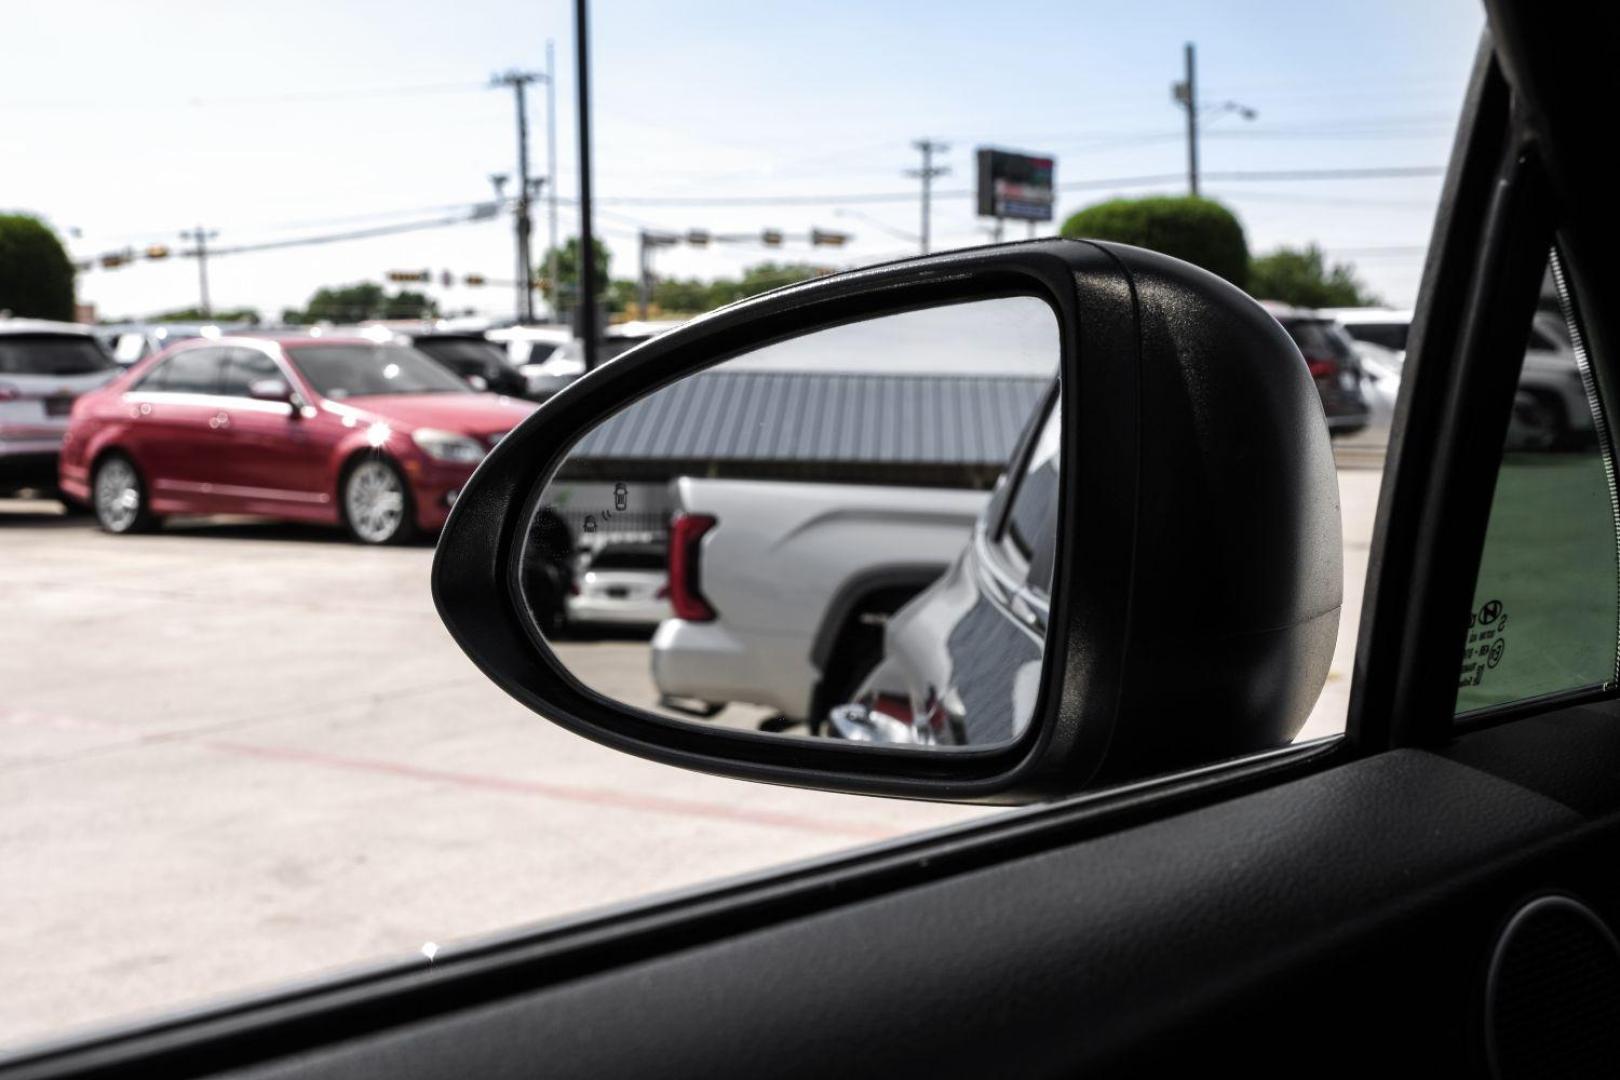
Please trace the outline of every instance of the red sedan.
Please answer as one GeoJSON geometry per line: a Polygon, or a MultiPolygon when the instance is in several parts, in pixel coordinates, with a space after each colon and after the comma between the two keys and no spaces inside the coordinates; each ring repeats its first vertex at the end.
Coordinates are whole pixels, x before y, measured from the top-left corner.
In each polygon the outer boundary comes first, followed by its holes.
{"type": "Polygon", "coordinates": [[[467,384],[413,348],[358,339],[231,337],[187,342],[152,358],[106,386],[78,397],[60,459],[60,485],[66,496],[90,505],[103,529],[116,534],[152,529],[165,514],[238,513],[345,526],[356,540],[370,544],[396,543],[441,526],[459,491],[490,447],[534,409],[530,403],[470,391],[467,384]]]}

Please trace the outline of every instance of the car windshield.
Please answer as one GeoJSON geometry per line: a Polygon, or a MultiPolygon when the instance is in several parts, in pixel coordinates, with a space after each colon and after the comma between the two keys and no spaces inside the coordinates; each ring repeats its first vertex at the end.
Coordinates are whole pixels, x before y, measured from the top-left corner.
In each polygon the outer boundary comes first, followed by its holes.
{"type": "Polygon", "coordinates": [[[0,374],[16,375],[67,376],[90,374],[111,368],[113,364],[104,349],[92,338],[73,335],[0,335],[0,374]]]}
{"type": "Polygon", "coordinates": [[[287,353],[298,370],[322,396],[337,400],[371,395],[468,392],[466,384],[422,353],[410,347],[388,344],[355,344],[309,345],[288,347],[287,353]]]}
{"type": "Polygon", "coordinates": [[[1353,349],[1345,332],[1334,323],[1323,319],[1289,321],[1284,325],[1306,359],[1328,357],[1344,359],[1353,357],[1353,349]]]}
{"type": "Polygon", "coordinates": [[[498,347],[484,340],[468,338],[419,338],[414,343],[415,348],[461,375],[481,375],[497,369],[504,361],[504,355],[498,347]]]}

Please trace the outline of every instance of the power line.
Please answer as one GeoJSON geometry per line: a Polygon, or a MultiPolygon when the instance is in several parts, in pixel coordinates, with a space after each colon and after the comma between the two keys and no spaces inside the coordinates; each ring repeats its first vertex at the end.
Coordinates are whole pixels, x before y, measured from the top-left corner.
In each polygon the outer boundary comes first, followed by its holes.
{"type": "MultiPolygon", "coordinates": [[[[910,202],[916,198],[915,192],[887,192],[738,196],[611,196],[599,197],[597,201],[624,206],[678,206],[723,207],[815,205],[910,202]]],[[[1279,170],[1231,170],[1200,173],[1203,180],[1228,183],[1283,181],[1297,182],[1418,178],[1444,175],[1445,166],[1388,166],[1279,170]]],[[[1057,190],[1068,192],[1104,189],[1156,186],[1186,180],[1185,173],[1161,173],[1074,181],[1057,185],[1057,190]]],[[[932,189],[931,198],[968,198],[976,194],[970,188],[932,189]]]]}
{"type": "Polygon", "coordinates": [[[290,92],[280,94],[195,97],[165,101],[120,99],[110,102],[105,99],[23,99],[0,103],[0,108],[13,111],[27,109],[70,109],[91,108],[101,110],[111,107],[126,109],[184,108],[241,105],[319,103],[346,100],[363,100],[394,97],[409,97],[483,90],[487,84],[459,82],[290,92]]]}

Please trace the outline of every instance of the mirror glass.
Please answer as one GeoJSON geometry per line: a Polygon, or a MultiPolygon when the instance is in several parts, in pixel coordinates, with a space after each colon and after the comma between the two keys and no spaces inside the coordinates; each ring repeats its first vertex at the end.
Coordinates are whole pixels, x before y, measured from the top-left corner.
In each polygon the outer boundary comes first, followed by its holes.
{"type": "Polygon", "coordinates": [[[740,354],[660,389],[623,408],[577,441],[537,499],[521,554],[520,582],[534,626],[577,680],[607,699],[694,724],[940,750],[1007,743],[1025,731],[1036,707],[1056,546],[1060,430],[1056,383],[1060,352],[1057,320],[1043,300],[1006,297],[910,311],[829,327],[740,354]]]}

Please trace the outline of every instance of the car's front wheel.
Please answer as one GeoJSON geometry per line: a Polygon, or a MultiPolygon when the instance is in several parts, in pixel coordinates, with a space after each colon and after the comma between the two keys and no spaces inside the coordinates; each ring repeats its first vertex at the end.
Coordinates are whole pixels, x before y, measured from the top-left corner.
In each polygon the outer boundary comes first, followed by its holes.
{"type": "Polygon", "coordinates": [[[149,509],[146,486],[134,462],[122,454],[110,454],[98,463],[92,477],[92,508],[100,528],[109,533],[122,534],[149,531],[157,526],[159,519],[149,509]]]}
{"type": "Polygon", "coordinates": [[[341,492],[344,521],[352,537],[363,544],[380,545],[405,543],[415,534],[409,489],[400,471],[390,462],[381,458],[368,458],[353,466],[345,476],[341,492]]]}

